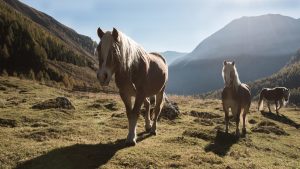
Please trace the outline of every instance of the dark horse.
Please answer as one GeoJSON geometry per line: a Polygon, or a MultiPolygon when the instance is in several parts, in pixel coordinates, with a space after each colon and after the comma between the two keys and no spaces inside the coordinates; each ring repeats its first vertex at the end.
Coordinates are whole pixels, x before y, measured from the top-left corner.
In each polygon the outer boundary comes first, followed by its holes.
{"type": "Polygon", "coordinates": [[[263,101],[264,99],[267,100],[267,103],[268,107],[270,113],[271,111],[270,106],[270,102],[276,103],[275,104],[275,109],[278,116],[279,114],[279,109],[286,105],[289,99],[290,94],[288,89],[285,87],[277,87],[273,88],[265,88],[260,92],[260,96],[258,104],[258,110],[261,111],[263,110],[263,101]]]}

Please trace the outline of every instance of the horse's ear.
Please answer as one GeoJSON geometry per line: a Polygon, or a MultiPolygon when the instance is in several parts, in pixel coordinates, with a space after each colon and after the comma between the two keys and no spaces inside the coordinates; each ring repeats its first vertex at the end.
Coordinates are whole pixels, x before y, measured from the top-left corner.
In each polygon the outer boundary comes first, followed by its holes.
{"type": "Polygon", "coordinates": [[[227,61],[225,61],[224,60],[223,65],[227,65],[227,61]]]}
{"type": "Polygon", "coordinates": [[[112,35],[116,42],[117,41],[118,43],[119,39],[119,33],[116,28],[113,28],[112,35]]]}
{"type": "Polygon", "coordinates": [[[234,60],[232,63],[233,67],[235,64],[234,60]]]}
{"type": "Polygon", "coordinates": [[[100,26],[97,30],[98,37],[101,39],[104,35],[104,33],[100,28],[100,26]]]}

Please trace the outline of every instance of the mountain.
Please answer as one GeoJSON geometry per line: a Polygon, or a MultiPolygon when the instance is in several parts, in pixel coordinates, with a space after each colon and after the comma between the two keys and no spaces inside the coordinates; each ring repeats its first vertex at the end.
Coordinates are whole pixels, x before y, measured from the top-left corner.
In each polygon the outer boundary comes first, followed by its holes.
{"type": "Polygon", "coordinates": [[[169,68],[169,81],[167,91],[171,93],[182,94],[196,94],[203,93],[223,87],[223,81],[221,76],[222,64],[224,60],[235,60],[240,77],[243,82],[252,81],[260,78],[269,76],[281,69],[300,46],[300,20],[289,17],[275,14],[266,15],[251,17],[243,17],[232,21],[223,28],[204,40],[190,53],[185,56],[174,61],[169,68]]]}
{"type": "MultiPolygon", "coordinates": [[[[78,34],[71,29],[59,23],[52,18],[52,23],[48,22],[50,17],[27,6],[17,1],[0,1],[0,73],[27,78],[48,82],[51,84],[65,85],[67,87],[95,87],[99,88],[99,84],[95,73],[97,62],[94,56],[87,50],[84,49],[88,47],[87,43],[75,44],[75,41],[68,43],[72,40],[67,38],[68,31],[76,35],[78,40],[85,37],[78,34]],[[63,28],[62,32],[55,33],[39,23],[37,18],[40,18],[40,22],[48,23],[54,27],[57,27],[57,32],[60,28],[63,28]],[[21,11],[33,11],[29,17],[21,11]],[[18,8],[22,9],[20,12],[15,9],[18,4],[18,8]],[[62,37],[66,37],[67,40],[62,40],[62,37]],[[14,9],[10,4],[15,5],[14,9]],[[52,24],[57,24],[57,26],[53,26],[52,24]]],[[[91,44],[95,42],[87,40],[91,44]]]]}
{"type": "Polygon", "coordinates": [[[16,10],[29,18],[36,23],[40,25],[49,31],[57,37],[66,43],[79,52],[88,56],[91,57],[93,56],[97,43],[93,41],[90,37],[78,34],[77,32],[70,28],[60,23],[52,17],[29,6],[17,0],[4,0],[4,1],[16,10]]]}
{"type": "Polygon", "coordinates": [[[162,54],[167,61],[168,65],[170,65],[173,61],[182,57],[186,55],[187,53],[182,52],[170,51],[167,51],[159,53],[162,54]]]}

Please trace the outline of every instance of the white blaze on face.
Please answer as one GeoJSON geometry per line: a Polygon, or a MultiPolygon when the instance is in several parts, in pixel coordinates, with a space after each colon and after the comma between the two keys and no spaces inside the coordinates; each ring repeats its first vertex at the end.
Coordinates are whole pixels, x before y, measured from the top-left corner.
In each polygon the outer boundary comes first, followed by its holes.
{"type": "Polygon", "coordinates": [[[100,45],[101,50],[99,54],[98,54],[100,59],[99,62],[99,66],[100,66],[97,73],[97,76],[100,81],[101,85],[108,85],[109,82],[111,78],[112,72],[111,74],[111,70],[108,66],[107,68],[107,60],[109,56],[109,52],[112,46],[113,40],[112,36],[110,34],[106,34],[102,37],[101,42],[101,47],[100,45]]]}
{"type": "Polygon", "coordinates": [[[230,86],[231,80],[231,78],[230,73],[234,71],[234,67],[231,62],[227,62],[227,64],[223,66],[223,78],[225,83],[225,87],[226,85],[227,87],[230,86]]]}

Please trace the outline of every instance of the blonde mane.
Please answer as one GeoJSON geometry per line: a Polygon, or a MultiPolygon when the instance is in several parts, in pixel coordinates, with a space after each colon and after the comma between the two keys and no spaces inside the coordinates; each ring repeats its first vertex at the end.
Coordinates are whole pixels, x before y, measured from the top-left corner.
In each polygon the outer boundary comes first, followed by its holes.
{"type": "Polygon", "coordinates": [[[235,66],[232,62],[225,62],[227,63],[223,65],[222,75],[224,82],[227,87],[231,85],[233,86],[235,90],[238,90],[238,88],[241,84],[237,70],[235,66]],[[231,72],[233,72],[233,79],[231,79],[231,72]]]}
{"type": "Polygon", "coordinates": [[[132,67],[135,67],[138,63],[140,57],[148,55],[146,51],[138,44],[135,41],[128,37],[123,33],[119,31],[118,32],[119,37],[119,42],[114,44],[116,46],[114,46],[117,50],[117,58],[120,64],[120,68],[124,71],[130,71],[132,67]]]}

